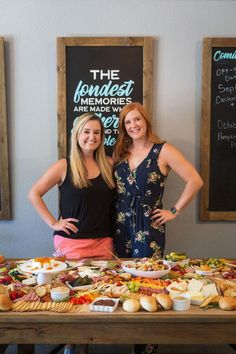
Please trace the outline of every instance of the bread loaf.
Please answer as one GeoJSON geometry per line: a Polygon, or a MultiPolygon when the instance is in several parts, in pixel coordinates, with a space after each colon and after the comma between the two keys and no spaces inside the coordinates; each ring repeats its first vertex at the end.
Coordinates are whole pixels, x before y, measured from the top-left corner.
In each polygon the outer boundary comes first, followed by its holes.
{"type": "Polygon", "coordinates": [[[227,296],[223,296],[225,297],[221,297],[219,301],[219,307],[223,310],[228,311],[235,310],[236,308],[236,298],[234,298],[227,296]]]}
{"type": "Polygon", "coordinates": [[[140,299],[140,303],[143,309],[147,310],[145,311],[153,312],[157,311],[158,308],[156,300],[153,296],[144,296],[140,299]]]}
{"type": "Polygon", "coordinates": [[[1,294],[0,297],[0,311],[6,311],[11,310],[13,305],[11,300],[10,299],[7,295],[1,294]]]}
{"type": "Polygon", "coordinates": [[[158,293],[160,294],[153,294],[153,296],[155,296],[157,302],[161,307],[162,308],[165,310],[170,310],[172,307],[173,302],[170,296],[166,294],[162,293],[158,293]]]}
{"type": "Polygon", "coordinates": [[[140,304],[138,300],[136,299],[128,299],[124,301],[123,306],[124,311],[129,312],[138,312],[140,309],[140,304]]]}

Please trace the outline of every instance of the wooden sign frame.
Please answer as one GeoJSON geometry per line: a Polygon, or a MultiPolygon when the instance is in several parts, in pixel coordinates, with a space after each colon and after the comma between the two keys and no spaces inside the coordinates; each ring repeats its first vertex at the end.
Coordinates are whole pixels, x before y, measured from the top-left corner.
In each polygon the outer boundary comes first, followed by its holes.
{"type": "Polygon", "coordinates": [[[153,63],[152,52],[153,42],[151,37],[64,37],[62,38],[57,38],[57,59],[58,63],[57,67],[58,89],[57,97],[58,101],[57,105],[58,109],[58,152],[59,158],[65,157],[68,153],[67,131],[67,94],[66,89],[67,85],[66,74],[66,51],[67,47],[76,46],[80,46],[91,47],[95,46],[100,47],[134,47],[134,46],[143,48],[142,76],[143,78],[143,104],[151,115],[152,111],[152,69],[153,63]]]}
{"type": "Polygon", "coordinates": [[[211,130],[210,132],[211,124],[211,99],[212,91],[211,93],[212,75],[212,48],[229,47],[236,47],[236,38],[205,38],[203,41],[203,53],[202,76],[202,98],[201,121],[201,175],[204,181],[204,185],[201,192],[200,211],[200,220],[204,221],[219,220],[217,221],[228,220],[236,220],[236,211],[213,211],[209,210],[210,169],[210,140],[211,130]]]}
{"type": "Polygon", "coordinates": [[[10,211],[10,202],[9,179],[9,170],[8,149],[7,126],[6,103],[5,73],[4,56],[4,41],[3,37],[0,37],[0,220],[7,220],[11,218],[10,211]]]}

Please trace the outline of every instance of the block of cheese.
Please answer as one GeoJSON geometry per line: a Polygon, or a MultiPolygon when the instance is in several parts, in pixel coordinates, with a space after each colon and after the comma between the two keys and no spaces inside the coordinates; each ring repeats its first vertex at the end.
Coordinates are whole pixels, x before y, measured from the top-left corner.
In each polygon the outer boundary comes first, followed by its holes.
{"type": "Polygon", "coordinates": [[[201,290],[203,286],[203,283],[199,280],[197,280],[193,278],[189,281],[188,288],[188,290],[191,292],[199,293],[201,290]]]}
{"type": "Polygon", "coordinates": [[[203,285],[203,286],[201,290],[201,294],[205,297],[209,296],[210,295],[218,295],[218,293],[216,287],[214,283],[209,283],[211,284],[203,285]]]}

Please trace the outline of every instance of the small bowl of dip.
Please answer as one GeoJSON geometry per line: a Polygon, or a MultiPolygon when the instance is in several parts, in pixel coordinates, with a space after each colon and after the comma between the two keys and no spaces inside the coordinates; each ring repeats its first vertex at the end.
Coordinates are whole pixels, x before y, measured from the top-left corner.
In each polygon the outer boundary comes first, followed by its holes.
{"type": "Polygon", "coordinates": [[[114,312],[118,306],[119,300],[119,298],[97,298],[91,303],[90,308],[93,311],[99,311],[110,312],[114,312]]]}
{"type": "Polygon", "coordinates": [[[185,311],[190,309],[191,300],[189,295],[186,294],[182,295],[184,294],[180,295],[179,295],[172,298],[173,302],[173,310],[176,311],[185,311]]]}
{"type": "Polygon", "coordinates": [[[61,287],[52,288],[50,291],[51,296],[52,300],[57,302],[61,301],[65,301],[69,299],[69,297],[70,289],[68,287],[64,286],[59,286],[61,287]]]}

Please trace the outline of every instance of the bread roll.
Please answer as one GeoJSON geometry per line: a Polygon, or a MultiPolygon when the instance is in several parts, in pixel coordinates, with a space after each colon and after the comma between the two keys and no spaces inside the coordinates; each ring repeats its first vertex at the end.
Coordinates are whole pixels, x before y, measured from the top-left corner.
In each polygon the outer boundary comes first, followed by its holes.
{"type": "Polygon", "coordinates": [[[140,304],[138,300],[136,299],[128,299],[124,301],[123,306],[124,311],[129,312],[138,312],[140,309],[140,304]]]}
{"type": "Polygon", "coordinates": [[[5,257],[2,255],[0,255],[0,264],[5,263],[5,257]]]}
{"type": "Polygon", "coordinates": [[[1,294],[8,295],[8,291],[7,287],[1,284],[0,285],[0,296],[1,294]]]}
{"type": "Polygon", "coordinates": [[[158,293],[160,294],[155,294],[155,297],[158,304],[165,310],[170,310],[172,308],[173,302],[170,296],[166,294],[162,293],[158,293]]]}
{"type": "Polygon", "coordinates": [[[223,296],[225,297],[221,297],[219,301],[219,307],[223,310],[228,311],[235,310],[236,308],[236,299],[231,297],[223,296]]]}
{"type": "Polygon", "coordinates": [[[1,294],[0,297],[0,311],[7,311],[11,309],[12,309],[12,305],[13,305],[11,300],[10,299],[7,295],[1,294]]]}
{"type": "Polygon", "coordinates": [[[157,311],[158,308],[156,300],[153,296],[144,296],[140,299],[140,303],[143,309],[147,310],[145,311],[153,312],[157,311]]]}

